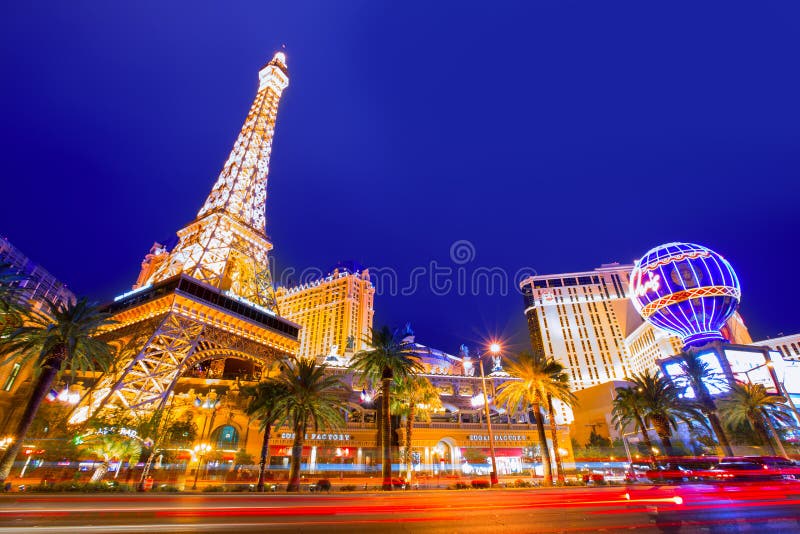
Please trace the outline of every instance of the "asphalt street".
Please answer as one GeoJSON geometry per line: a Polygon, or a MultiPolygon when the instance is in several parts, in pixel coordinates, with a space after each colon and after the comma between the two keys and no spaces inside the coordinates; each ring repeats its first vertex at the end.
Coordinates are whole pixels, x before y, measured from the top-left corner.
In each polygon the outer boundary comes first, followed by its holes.
{"type": "Polygon", "coordinates": [[[733,487],[728,486],[563,488],[530,490],[402,491],[387,493],[353,493],[288,495],[220,494],[9,494],[0,496],[0,533],[42,532],[381,532],[471,533],[486,532],[614,532],[633,530],[647,532],[800,532],[800,487],[770,484],[733,487]]]}

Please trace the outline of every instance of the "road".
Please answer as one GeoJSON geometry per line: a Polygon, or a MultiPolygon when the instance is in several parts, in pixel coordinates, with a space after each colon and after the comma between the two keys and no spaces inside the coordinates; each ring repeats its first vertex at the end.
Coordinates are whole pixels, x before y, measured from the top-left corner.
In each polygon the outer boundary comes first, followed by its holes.
{"type": "Polygon", "coordinates": [[[405,491],[386,493],[355,493],[287,495],[221,494],[11,494],[0,496],[0,533],[43,532],[298,532],[380,532],[473,533],[496,532],[580,532],[615,531],[660,532],[660,528],[686,532],[799,532],[800,487],[771,483],[767,485],[725,486],[560,488],[527,490],[405,491]]]}

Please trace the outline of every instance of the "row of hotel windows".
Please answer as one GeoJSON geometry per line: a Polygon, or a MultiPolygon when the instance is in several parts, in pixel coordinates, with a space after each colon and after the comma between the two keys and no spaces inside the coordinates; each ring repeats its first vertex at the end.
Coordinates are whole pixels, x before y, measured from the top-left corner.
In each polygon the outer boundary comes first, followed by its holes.
{"type": "Polygon", "coordinates": [[[599,276],[583,276],[579,277],[573,277],[557,278],[542,280],[533,280],[533,287],[539,289],[539,288],[554,287],[561,287],[596,284],[600,283],[599,280],[599,276]]]}

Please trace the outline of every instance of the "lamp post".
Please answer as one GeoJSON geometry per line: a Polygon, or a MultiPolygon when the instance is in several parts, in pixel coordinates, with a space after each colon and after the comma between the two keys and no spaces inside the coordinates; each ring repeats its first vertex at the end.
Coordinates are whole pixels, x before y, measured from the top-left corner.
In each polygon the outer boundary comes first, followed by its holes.
{"type": "Polygon", "coordinates": [[[211,450],[211,446],[207,444],[200,444],[195,446],[193,450],[198,457],[198,464],[196,470],[194,481],[192,488],[192,490],[196,490],[200,469],[201,469],[203,460],[206,454],[211,450]]]}
{"type": "MultiPolygon", "coordinates": [[[[492,427],[491,422],[488,397],[487,393],[483,357],[483,353],[479,358],[484,406],[488,434],[489,440],[492,469],[490,477],[490,484],[493,486],[498,484],[497,468],[492,427]]],[[[500,352],[501,348],[498,343],[491,343],[489,350],[491,353],[496,355],[500,352]]]]}

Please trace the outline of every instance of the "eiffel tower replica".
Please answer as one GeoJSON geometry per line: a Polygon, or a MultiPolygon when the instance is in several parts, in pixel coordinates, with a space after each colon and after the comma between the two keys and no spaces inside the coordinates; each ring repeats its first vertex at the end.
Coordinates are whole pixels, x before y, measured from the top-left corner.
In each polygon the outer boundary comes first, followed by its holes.
{"type": "Polygon", "coordinates": [[[268,260],[272,245],[266,234],[265,207],[268,169],[279,101],[289,81],[284,53],[278,52],[259,73],[259,90],[236,142],[210,194],[194,220],[177,232],[178,242],[171,252],[156,243],[144,260],[139,278],[131,291],[117,297],[107,307],[116,322],[100,334],[118,351],[114,369],[104,374],[73,412],[69,422],[77,424],[105,406],[114,405],[140,413],[156,410],[165,404],[177,381],[185,371],[203,361],[228,357],[254,361],[264,366],[278,358],[297,354],[299,326],[279,316],[268,260]]]}

